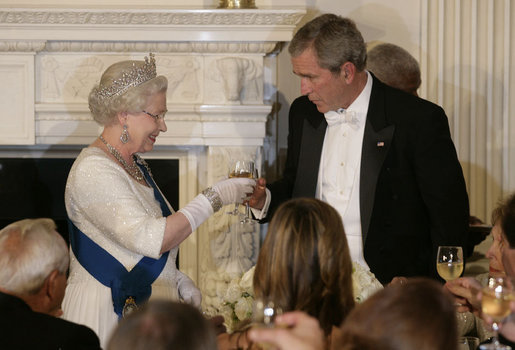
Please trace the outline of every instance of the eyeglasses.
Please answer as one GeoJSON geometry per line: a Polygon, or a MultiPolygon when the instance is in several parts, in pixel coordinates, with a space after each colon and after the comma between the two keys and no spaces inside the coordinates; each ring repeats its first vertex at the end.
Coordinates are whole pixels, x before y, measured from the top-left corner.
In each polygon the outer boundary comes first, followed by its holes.
{"type": "Polygon", "coordinates": [[[151,117],[153,117],[156,121],[163,120],[164,120],[165,116],[167,112],[168,111],[165,111],[160,114],[153,114],[144,110],[142,112],[146,114],[151,117]]]}

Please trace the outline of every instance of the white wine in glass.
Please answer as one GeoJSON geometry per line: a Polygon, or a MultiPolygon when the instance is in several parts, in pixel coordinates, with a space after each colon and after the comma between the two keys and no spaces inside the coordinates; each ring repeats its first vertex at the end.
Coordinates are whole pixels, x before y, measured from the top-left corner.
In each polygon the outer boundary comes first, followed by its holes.
{"type": "Polygon", "coordinates": [[[513,299],[513,294],[514,292],[512,280],[507,276],[501,277],[495,277],[491,276],[488,280],[488,285],[482,290],[481,303],[482,312],[493,319],[492,327],[494,334],[491,343],[479,345],[481,350],[511,350],[511,347],[501,344],[498,339],[498,335],[499,325],[505,317],[507,317],[510,313],[510,303],[513,299]]]}
{"type": "Polygon", "coordinates": [[[438,273],[444,280],[449,281],[453,280],[459,277],[463,271],[463,252],[462,247],[458,246],[439,246],[438,249],[437,260],[436,264],[438,273]]]}

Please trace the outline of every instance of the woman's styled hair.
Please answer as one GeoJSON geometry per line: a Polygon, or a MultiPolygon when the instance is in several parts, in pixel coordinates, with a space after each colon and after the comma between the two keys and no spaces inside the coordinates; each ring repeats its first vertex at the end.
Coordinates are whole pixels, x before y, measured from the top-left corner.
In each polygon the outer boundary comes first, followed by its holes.
{"type": "Polygon", "coordinates": [[[162,76],[156,76],[155,69],[155,61],[152,55],[150,60],[141,61],[131,60],[118,62],[113,64],[106,69],[101,78],[100,83],[93,88],[89,95],[89,108],[95,121],[101,125],[105,126],[114,123],[118,113],[125,112],[133,113],[140,112],[146,107],[148,98],[153,95],[160,92],[166,91],[168,84],[166,77],[162,76]]]}
{"type": "Polygon", "coordinates": [[[151,300],[122,320],[113,332],[106,350],[142,350],[146,349],[159,350],[173,350],[177,349],[200,350],[217,350],[217,345],[215,331],[207,319],[192,305],[166,300],[151,300]]]}
{"type": "Polygon", "coordinates": [[[69,263],[69,252],[65,241],[56,231],[56,226],[53,220],[45,218],[39,219],[27,219],[15,222],[7,226],[0,231],[0,287],[16,294],[33,294],[38,292],[52,271],[57,270],[62,274],[66,274],[69,263]]]}
{"type": "Polygon", "coordinates": [[[341,327],[341,332],[335,343],[335,348],[343,350],[373,350],[377,349],[390,350],[456,350],[458,339],[457,324],[455,308],[451,296],[443,290],[441,284],[427,278],[413,278],[402,284],[389,285],[376,293],[352,310],[341,327]]]}
{"type": "Polygon", "coordinates": [[[292,57],[296,57],[303,53],[306,49],[312,49],[318,59],[319,66],[323,68],[328,69],[334,74],[338,74],[342,65],[346,62],[352,62],[358,71],[362,71],[365,69],[367,53],[366,50],[366,45],[360,32],[357,28],[355,23],[350,19],[332,14],[324,14],[312,20],[303,26],[294,36],[289,45],[288,50],[292,57]]]}
{"type": "Polygon", "coordinates": [[[515,248],[515,194],[512,194],[504,200],[500,206],[499,213],[499,219],[501,223],[501,227],[504,235],[508,241],[511,249],[515,248]]]}
{"type": "Polygon", "coordinates": [[[301,310],[318,319],[322,328],[326,334],[330,333],[332,326],[339,326],[354,305],[352,282],[352,264],[343,225],[340,216],[336,210],[328,204],[319,200],[310,198],[296,198],[283,203],[277,210],[272,219],[265,239],[259,254],[254,274],[254,290],[256,299],[272,301],[286,311],[301,310]]]}

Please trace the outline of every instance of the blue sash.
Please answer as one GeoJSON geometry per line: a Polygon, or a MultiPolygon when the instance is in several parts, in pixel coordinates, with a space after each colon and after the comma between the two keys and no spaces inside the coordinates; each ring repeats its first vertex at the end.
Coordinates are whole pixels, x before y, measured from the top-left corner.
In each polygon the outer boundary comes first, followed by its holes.
{"type": "MultiPolygon", "coordinates": [[[[142,304],[151,296],[151,285],[160,274],[165,266],[169,252],[163,253],[158,260],[148,257],[143,257],[130,272],[119,262],[111,255],[82,232],[68,219],[71,248],[80,264],[98,281],[111,289],[114,310],[120,319],[127,297],[134,297],[136,304],[142,304]]],[[[172,214],[157,186],[148,172],[145,167],[137,163],[143,173],[148,184],[152,186],[156,200],[160,203],[161,210],[164,218],[172,214]]]]}

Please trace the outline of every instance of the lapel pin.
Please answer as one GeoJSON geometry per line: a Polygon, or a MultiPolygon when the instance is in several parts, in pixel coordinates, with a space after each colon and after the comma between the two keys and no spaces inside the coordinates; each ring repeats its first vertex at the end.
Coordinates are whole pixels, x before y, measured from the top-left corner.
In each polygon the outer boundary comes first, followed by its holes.
{"type": "Polygon", "coordinates": [[[385,143],[383,141],[379,141],[378,143],[377,141],[377,147],[384,147],[385,143]]]}

